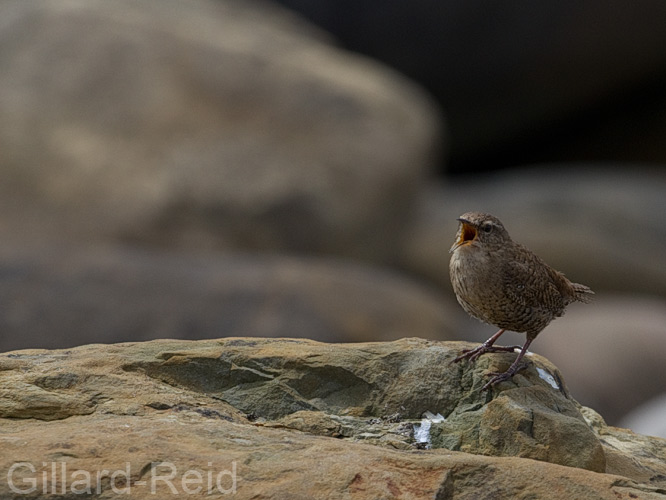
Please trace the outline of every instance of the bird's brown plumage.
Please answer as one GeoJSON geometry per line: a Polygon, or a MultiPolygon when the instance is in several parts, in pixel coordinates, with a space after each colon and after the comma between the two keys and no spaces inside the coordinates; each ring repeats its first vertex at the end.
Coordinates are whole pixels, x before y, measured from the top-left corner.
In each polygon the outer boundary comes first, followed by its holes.
{"type": "Polygon", "coordinates": [[[468,358],[472,361],[485,352],[505,351],[509,348],[492,347],[495,341],[504,330],[527,333],[527,341],[516,361],[508,371],[492,379],[485,387],[509,378],[520,368],[519,363],[532,340],[555,318],[563,315],[567,306],[574,301],[589,302],[592,292],[587,286],[571,282],[561,273],[553,269],[526,247],[513,241],[499,219],[489,214],[478,212],[467,212],[458,219],[460,223],[455,242],[451,248],[450,275],[454,291],[461,306],[472,316],[501,329],[498,333],[475,350],[463,353],[455,361],[468,358]]]}

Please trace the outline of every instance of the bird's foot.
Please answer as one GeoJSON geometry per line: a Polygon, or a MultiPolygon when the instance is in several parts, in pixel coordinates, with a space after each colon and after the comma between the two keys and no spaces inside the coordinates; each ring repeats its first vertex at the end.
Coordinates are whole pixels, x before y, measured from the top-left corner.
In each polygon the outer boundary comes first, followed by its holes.
{"type": "Polygon", "coordinates": [[[522,348],[519,346],[494,346],[491,344],[484,343],[473,349],[464,349],[461,355],[458,356],[451,362],[456,363],[464,359],[467,359],[471,362],[473,362],[482,355],[486,353],[499,352],[513,352],[517,349],[522,348]]]}
{"type": "Polygon", "coordinates": [[[492,386],[497,384],[511,379],[515,374],[524,369],[527,368],[528,364],[526,361],[522,363],[513,365],[508,369],[504,372],[492,372],[487,374],[491,376],[490,380],[482,387],[481,391],[489,390],[492,386]]]}

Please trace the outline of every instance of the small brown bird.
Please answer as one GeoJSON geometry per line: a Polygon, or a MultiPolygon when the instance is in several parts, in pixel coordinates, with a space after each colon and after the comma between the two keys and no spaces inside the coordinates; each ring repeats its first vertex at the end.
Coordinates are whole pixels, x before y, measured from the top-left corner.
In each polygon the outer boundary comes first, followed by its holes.
{"type": "Polygon", "coordinates": [[[460,223],[455,242],[450,250],[450,278],[458,301],[466,312],[477,319],[496,326],[501,329],[477,348],[465,351],[452,362],[458,362],[465,358],[474,361],[483,354],[489,352],[513,352],[518,346],[502,347],[493,345],[506,330],[526,333],[526,341],[517,357],[508,370],[502,373],[491,373],[492,377],[481,389],[485,390],[498,383],[508,380],[517,372],[527,366],[520,363],[529,346],[539,333],[555,318],[563,315],[566,307],[574,301],[589,302],[594,292],[587,286],[571,282],[561,273],[553,269],[526,247],[513,241],[499,219],[487,213],[467,212],[457,219],[460,223]]]}

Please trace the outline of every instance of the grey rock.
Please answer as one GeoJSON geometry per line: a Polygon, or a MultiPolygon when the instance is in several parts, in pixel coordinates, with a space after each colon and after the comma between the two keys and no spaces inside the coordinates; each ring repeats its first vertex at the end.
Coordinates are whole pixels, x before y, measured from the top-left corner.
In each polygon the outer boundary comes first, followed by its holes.
{"type": "Polygon", "coordinates": [[[155,250],[109,247],[95,248],[55,245],[17,246],[0,243],[0,346],[3,350],[31,347],[67,347],[94,342],[136,341],[160,338],[198,339],[225,336],[303,337],[314,336],[323,341],[356,341],[400,338],[411,332],[433,339],[454,338],[457,318],[454,304],[448,304],[438,291],[397,272],[334,259],[289,257],[273,255],[232,254],[199,256],[155,250]]]}
{"type": "Polygon", "coordinates": [[[392,261],[424,172],[432,162],[439,127],[434,105],[420,88],[386,67],[334,47],[323,33],[287,11],[264,2],[197,0],[185,3],[176,0],[33,2],[10,0],[0,4],[0,59],[4,68],[0,76],[0,168],[3,180],[0,190],[0,235],[34,233],[97,241],[122,240],[198,249],[241,248],[343,254],[392,261]]]}

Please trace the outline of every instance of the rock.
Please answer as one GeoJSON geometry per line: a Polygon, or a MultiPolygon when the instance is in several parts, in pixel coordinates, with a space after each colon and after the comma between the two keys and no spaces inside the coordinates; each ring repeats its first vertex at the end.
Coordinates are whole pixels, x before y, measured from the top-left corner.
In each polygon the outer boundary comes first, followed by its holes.
{"type": "Polygon", "coordinates": [[[0,235],[32,234],[99,242],[122,240],[193,249],[258,249],[352,255],[382,261],[393,261],[424,173],[433,161],[439,126],[433,104],[422,90],[398,74],[378,64],[334,47],[327,35],[287,11],[265,2],[226,0],[195,0],[185,3],[176,0],[32,2],[9,0],[0,5],[0,57],[4,69],[0,74],[0,112],[5,118],[0,126],[0,235]]]}
{"type": "Polygon", "coordinates": [[[27,498],[43,498],[42,492],[72,500],[85,491],[87,477],[89,492],[105,499],[122,492],[129,498],[190,492],[224,494],[234,493],[240,498],[478,498],[490,489],[512,498],[661,498],[666,488],[666,441],[606,426],[600,415],[572,401],[557,369],[544,359],[532,356],[529,368],[487,394],[479,391],[486,369],[502,369],[510,362],[511,354],[485,356],[474,366],[448,363],[464,344],[410,339],[381,343],[325,344],[308,340],[234,338],[196,341],[161,340],[111,345],[89,345],[61,351],[27,350],[0,354],[0,438],[3,448],[0,465],[9,480],[0,482],[0,498],[19,493],[27,498]],[[47,416],[37,400],[23,397],[18,404],[8,396],[31,385],[47,391],[62,402],[58,416],[47,416]],[[467,452],[441,448],[455,420],[468,426],[467,452]],[[433,419],[428,450],[416,445],[413,428],[426,425],[420,416],[427,411],[440,412],[447,420],[433,419]],[[575,436],[567,436],[558,425],[573,425],[575,436]],[[475,447],[472,438],[475,432],[485,447],[475,447]]]}
{"type": "Polygon", "coordinates": [[[505,397],[494,399],[479,410],[471,411],[466,408],[464,412],[448,418],[433,438],[433,446],[441,442],[443,447],[456,449],[477,454],[496,456],[518,456],[603,472],[606,466],[605,457],[598,439],[584,421],[575,405],[568,401],[564,405],[558,394],[549,387],[535,387],[518,393],[509,390],[505,397]],[[471,416],[475,413],[479,413],[480,423],[470,428],[471,416]]]}
{"type": "MultiPolygon", "coordinates": [[[[489,490],[500,491],[509,498],[596,498],[600,499],[635,498],[645,500],[662,499],[661,490],[619,477],[519,458],[494,458],[455,452],[404,452],[331,438],[320,438],[294,431],[235,424],[191,412],[166,411],[152,419],[135,416],[101,416],[94,426],[81,426],[74,434],[71,422],[27,422],[13,425],[3,437],[5,453],[1,459],[3,471],[14,465],[7,457],[21,455],[23,463],[10,474],[17,492],[27,492],[35,483],[36,493],[22,493],[21,498],[43,498],[42,490],[58,492],[63,500],[80,498],[86,484],[82,471],[90,473],[91,492],[100,491],[100,499],[121,495],[125,498],[137,499],[198,492],[222,495],[234,494],[234,498],[399,498],[482,498],[489,490]],[[97,471],[103,472],[102,481],[96,482],[97,471]],[[92,457],[89,446],[102,455],[92,457]],[[35,474],[27,466],[34,465],[35,474]]],[[[0,485],[0,492],[7,497],[13,493],[4,481],[0,485]]]]}
{"type": "Polygon", "coordinates": [[[67,347],[94,342],[138,341],[160,338],[213,338],[221,336],[278,336],[307,337],[316,332],[317,340],[334,341],[393,340],[412,332],[426,338],[453,339],[457,328],[450,318],[457,318],[454,305],[447,302],[437,291],[396,272],[334,259],[241,254],[197,256],[160,251],[110,247],[92,248],[73,246],[19,246],[0,242],[0,345],[4,350],[31,347],[67,347]]]}
{"type": "MultiPolygon", "coordinates": [[[[339,357],[329,354],[327,345],[312,344],[304,352],[286,340],[265,345],[264,341],[247,339],[226,341],[223,347],[200,355],[193,360],[188,353],[168,353],[154,362],[126,365],[125,370],[138,369],[152,377],[172,385],[213,394],[247,413],[273,420],[301,411],[310,411],[359,417],[377,417],[381,415],[399,413],[406,418],[416,419],[430,409],[449,417],[441,433],[447,436],[440,441],[434,438],[433,442],[450,449],[499,456],[523,456],[602,472],[605,465],[601,446],[573,403],[566,398],[566,388],[558,386],[557,393],[550,386],[511,391],[485,405],[486,396],[478,390],[485,381],[480,369],[471,380],[465,371],[449,366],[457,351],[422,341],[400,341],[396,344],[371,344],[359,352],[356,348],[339,347],[339,357]],[[472,395],[465,395],[472,388],[472,395]]],[[[498,371],[509,366],[488,366],[485,359],[478,367],[498,371]]],[[[535,370],[536,381],[541,380],[535,370]]]]}

